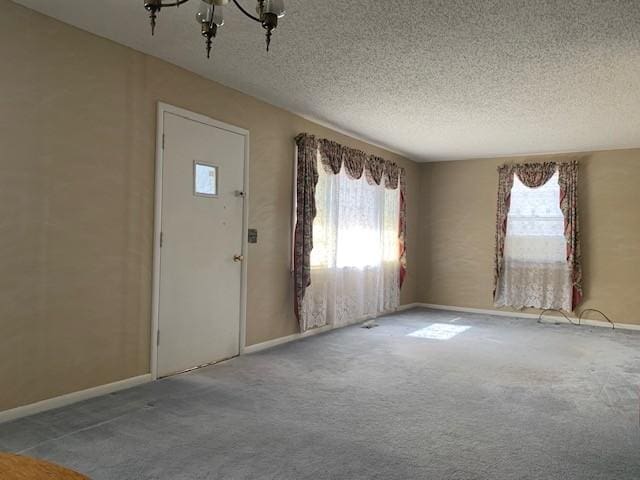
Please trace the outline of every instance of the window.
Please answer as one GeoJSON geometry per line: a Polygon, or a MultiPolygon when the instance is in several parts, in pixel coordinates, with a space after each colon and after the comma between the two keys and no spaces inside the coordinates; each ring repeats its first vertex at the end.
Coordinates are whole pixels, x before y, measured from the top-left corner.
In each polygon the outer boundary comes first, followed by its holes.
{"type": "Polygon", "coordinates": [[[218,186],[218,167],[198,162],[194,162],[194,194],[198,196],[213,197],[217,196],[218,186]]]}
{"type": "Polygon", "coordinates": [[[514,173],[504,250],[504,271],[498,286],[497,306],[550,308],[571,311],[571,289],[570,272],[566,259],[566,242],[564,234],[564,219],[560,206],[560,189],[558,183],[558,171],[548,181],[538,188],[527,188],[514,173]]]}
{"type": "Polygon", "coordinates": [[[356,181],[348,176],[343,168],[339,174],[327,173],[318,162],[319,179],[315,194],[317,214],[313,224],[313,248],[311,252],[311,286],[307,288],[302,308],[307,324],[311,326],[320,326],[328,324],[339,326],[395,309],[399,304],[400,249],[399,240],[400,205],[400,189],[387,189],[382,185],[370,185],[364,176],[356,181]]]}
{"type": "Polygon", "coordinates": [[[514,182],[511,194],[511,204],[508,217],[507,232],[505,243],[505,256],[513,261],[537,263],[566,263],[566,251],[564,233],[564,218],[559,204],[560,193],[557,171],[550,180],[542,186],[537,188],[528,188],[514,174],[514,182]]]}
{"type": "Polygon", "coordinates": [[[380,266],[385,262],[397,262],[399,253],[398,235],[399,223],[399,189],[390,190],[378,185],[370,185],[364,177],[359,180],[352,180],[343,170],[337,175],[327,174],[321,166],[319,170],[319,180],[316,190],[316,202],[317,214],[314,223],[314,247],[311,253],[311,266],[317,268],[363,268],[380,266]]]}

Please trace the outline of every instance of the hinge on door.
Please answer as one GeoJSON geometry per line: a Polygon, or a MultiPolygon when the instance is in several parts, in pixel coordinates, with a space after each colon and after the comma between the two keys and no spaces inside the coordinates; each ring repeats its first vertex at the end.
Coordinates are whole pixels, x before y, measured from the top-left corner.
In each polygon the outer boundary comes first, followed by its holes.
{"type": "Polygon", "coordinates": [[[162,137],[162,148],[164,151],[165,145],[165,135],[163,132],[162,137]]]}
{"type": "Polygon", "coordinates": [[[162,249],[163,243],[163,232],[160,232],[160,246],[162,249]]]}
{"type": "Polygon", "coordinates": [[[160,340],[160,332],[158,329],[157,334],[157,346],[159,346],[160,340]]]}

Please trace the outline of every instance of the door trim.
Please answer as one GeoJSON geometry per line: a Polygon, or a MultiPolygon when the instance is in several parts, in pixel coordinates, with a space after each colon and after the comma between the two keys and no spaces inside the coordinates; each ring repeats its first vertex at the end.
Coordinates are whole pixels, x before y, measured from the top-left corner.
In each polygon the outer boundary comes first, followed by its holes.
{"type": "Polygon", "coordinates": [[[163,152],[164,114],[169,113],[180,117],[241,135],[244,137],[244,169],[243,190],[244,194],[242,230],[242,252],[240,252],[244,257],[241,268],[240,315],[239,353],[243,354],[246,347],[246,319],[247,285],[248,242],[247,231],[248,227],[249,183],[250,134],[248,130],[244,129],[218,121],[204,115],[196,113],[158,101],[157,108],[157,120],[155,170],[154,230],[153,241],[153,265],[151,326],[150,347],[150,364],[151,376],[154,381],[158,378],[158,343],[159,317],[160,287],[160,262],[161,258],[160,241],[161,237],[163,169],[163,152]]]}

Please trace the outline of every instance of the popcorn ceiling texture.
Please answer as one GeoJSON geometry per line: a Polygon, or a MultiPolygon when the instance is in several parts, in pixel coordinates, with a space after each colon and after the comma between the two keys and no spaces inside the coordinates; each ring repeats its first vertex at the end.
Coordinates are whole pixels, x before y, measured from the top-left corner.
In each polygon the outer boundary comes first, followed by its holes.
{"type": "MultiPolygon", "coordinates": [[[[270,55],[264,51],[263,30],[228,7],[227,21],[215,42],[213,61],[204,58],[204,46],[193,17],[196,3],[161,12],[156,37],[151,38],[142,1],[114,0],[93,3],[88,9],[84,0],[18,0],[22,4],[92,32],[153,55],[297,113],[322,121],[421,161],[567,151],[585,151],[640,147],[640,2],[635,0],[491,1],[465,0],[416,1],[324,0],[288,0],[288,14],[275,34],[270,55]]],[[[253,8],[253,0],[243,0],[244,5],[253,8]]]]}

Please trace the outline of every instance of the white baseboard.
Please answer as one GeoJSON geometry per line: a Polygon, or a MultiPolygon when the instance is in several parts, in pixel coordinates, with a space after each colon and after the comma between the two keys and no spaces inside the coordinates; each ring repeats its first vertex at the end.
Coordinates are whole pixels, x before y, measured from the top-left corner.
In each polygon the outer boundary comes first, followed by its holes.
{"type": "Polygon", "coordinates": [[[287,343],[305,338],[325,332],[335,329],[330,325],[325,326],[309,330],[303,333],[298,333],[266,341],[248,346],[243,349],[243,354],[250,354],[287,343]]]}
{"type": "Polygon", "coordinates": [[[411,304],[407,304],[399,306],[396,311],[403,311],[415,308],[422,306],[422,304],[418,303],[409,303],[411,304]]]}
{"type": "Polygon", "coordinates": [[[309,330],[303,333],[298,333],[287,336],[274,339],[248,346],[243,349],[242,354],[249,354],[254,353],[277,346],[293,341],[299,340],[310,336],[353,325],[388,314],[400,311],[403,311],[421,306],[421,304],[415,303],[400,305],[395,311],[389,312],[385,312],[375,316],[369,316],[358,319],[346,325],[335,327],[337,326],[329,325],[309,330]]]}
{"type": "MultiPolygon", "coordinates": [[[[514,318],[539,319],[539,314],[535,313],[531,313],[514,311],[483,309],[443,305],[424,303],[418,303],[414,306],[424,308],[481,314],[497,316],[502,316],[514,318]]],[[[583,319],[580,324],[597,327],[612,328],[610,322],[595,320],[583,319]]],[[[570,323],[567,319],[561,316],[547,315],[543,315],[541,319],[557,323],[570,323]]],[[[640,331],[640,325],[620,323],[615,322],[615,329],[633,330],[640,331]]],[[[578,323],[578,317],[569,317],[572,322],[578,323]]]]}
{"type": "MultiPolygon", "coordinates": [[[[0,424],[6,422],[65,406],[85,400],[123,390],[153,381],[152,373],[139,376],[71,393],[4,411],[0,411],[0,424]]],[[[325,326],[302,333],[294,334],[245,347],[241,353],[245,354],[253,353],[283,344],[329,331],[341,327],[325,326]]],[[[412,303],[398,307],[397,312],[421,306],[421,304],[412,303]]],[[[352,322],[355,324],[375,317],[368,317],[352,322]]]]}
{"type": "MultiPolygon", "coordinates": [[[[62,407],[85,400],[134,387],[149,382],[153,381],[151,373],[138,376],[72,393],[71,393],[23,406],[0,412],[0,424],[27,416],[62,407]]],[[[472,308],[424,303],[411,303],[399,306],[396,311],[403,311],[415,308],[424,308],[518,318],[538,319],[539,314],[522,312],[472,308]]],[[[298,340],[339,328],[330,325],[291,335],[248,346],[243,349],[243,355],[257,352],[293,341],[298,340]]],[[[581,324],[598,327],[612,328],[608,322],[595,320],[583,319],[581,324]]],[[[640,325],[633,324],[615,323],[616,329],[635,330],[640,332],[640,325]]],[[[543,319],[559,323],[569,323],[563,316],[543,315],[543,319]]],[[[352,325],[376,317],[368,317],[354,321],[352,325]]],[[[572,321],[577,322],[577,317],[570,317],[572,321]]]]}
{"type": "Polygon", "coordinates": [[[152,381],[151,373],[139,376],[130,378],[76,392],[71,393],[23,406],[18,407],[0,412],[0,424],[9,421],[65,406],[85,400],[119,391],[140,385],[152,381]]]}

